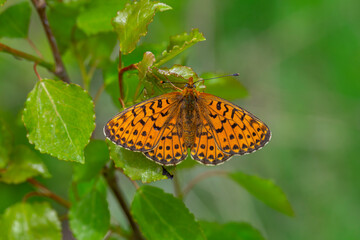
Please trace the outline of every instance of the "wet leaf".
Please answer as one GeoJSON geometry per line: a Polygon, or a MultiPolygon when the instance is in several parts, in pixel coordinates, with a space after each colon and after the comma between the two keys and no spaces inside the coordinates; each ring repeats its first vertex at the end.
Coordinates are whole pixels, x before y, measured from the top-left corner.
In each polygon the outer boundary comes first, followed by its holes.
{"type": "Polygon", "coordinates": [[[80,86],[73,84],[67,84],[61,81],[57,81],[49,79],[43,79],[37,83],[28,96],[23,113],[23,120],[28,132],[28,138],[31,143],[35,144],[35,148],[44,153],[47,153],[62,160],[84,163],[84,148],[88,143],[95,126],[95,121],[94,106],[91,97],[80,86]]]}
{"type": "Polygon", "coordinates": [[[156,68],[162,65],[172,59],[176,56],[195,44],[195,43],[206,40],[203,35],[204,34],[200,33],[198,29],[192,29],[190,33],[185,32],[181,34],[173,36],[170,37],[169,46],[168,44],[167,50],[163,51],[162,55],[158,58],[155,64],[156,68]]]}
{"type": "MultiPolygon", "coordinates": [[[[127,176],[133,180],[140,180],[144,183],[152,182],[163,179],[167,179],[167,176],[163,175],[163,170],[161,166],[153,161],[145,157],[142,153],[130,151],[119,146],[107,139],[107,143],[109,146],[110,154],[110,158],[115,162],[115,166],[122,169],[127,176]]],[[[165,167],[170,174],[174,174],[175,167],[165,167]]]]}
{"type": "Polygon", "coordinates": [[[49,204],[44,202],[45,203],[18,203],[12,206],[7,209],[2,217],[0,222],[0,226],[1,234],[0,239],[9,240],[25,239],[28,240],[62,240],[61,231],[61,225],[56,213],[50,206],[49,204]]]}
{"type": "Polygon", "coordinates": [[[179,199],[170,194],[166,193],[161,189],[154,187],[145,185],[137,190],[131,207],[131,211],[143,234],[148,239],[165,239],[170,240],[174,239],[178,240],[182,239],[186,240],[191,239],[195,240],[198,239],[206,239],[199,225],[195,220],[194,215],[188,210],[183,202],[179,199]]]}
{"type": "Polygon", "coordinates": [[[124,55],[132,52],[135,48],[141,36],[145,36],[147,33],[147,27],[153,20],[154,15],[158,11],[165,11],[171,9],[171,7],[163,3],[157,2],[153,2],[149,0],[141,0],[126,4],[124,9],[118,12],[112,23],[114,28],[118,35],[120,42],[120,49],[124,55]]]}
{"type": "Polygon", "coordinates": [[[39,156],[32,150],[28,147],[24,145],[19,145],[14,148],[10,156],[10,160],[5,168],[0,170],[0,181],[7,183],[13,183],[17,184],[25,181],[30,178],[40,175],[46,178],[51,176],[47,168],[44,164],[39,156]]]}

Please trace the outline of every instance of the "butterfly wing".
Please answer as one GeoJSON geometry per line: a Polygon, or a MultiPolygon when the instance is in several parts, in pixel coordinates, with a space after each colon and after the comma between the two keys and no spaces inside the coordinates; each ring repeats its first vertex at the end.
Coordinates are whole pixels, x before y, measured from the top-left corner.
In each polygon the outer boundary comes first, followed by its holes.
{"type": "Polygon", "coordinates": [[[105,136],[118,145],[131,150],[145,152],[150,151],[155,148],[158,144],[169,123],[173,118],[180,101],[181,93],[177,92],[173,92],[149,99],[124,110],[114,117],[105,125],[104,130],[105,136]]]}
{"type": "MultiPolygon", "coordinates": [[[[271,133],[266,124],[247,111],[223,99],[207,93],[199,93],[197,104],[199,111],[199,115],[203,122],[202,132],[206,132],[208,134],[195,138],[200,143],[206,146],[205,150],[215,142],[217,148],[224,154],[224,158],[216,158],[216,161],[209,158],[211,156],[202,151],[202,153],[207,157],[200,159],[200,162],[203,162],[211,164],[217,164],[226,160],[231,156],[235,154],[243,155],[257,150],[263,147],[271,138],[271,133]],[[210,139],[214,137],[214,141],[210,139]]],[[[194,147],[191,152],[195,159],[200,157],[201,146],[196,149],[194,147]]]]}
{"type": "Polygon", "coordinates": [[[152,150],[144,153],[147,157],[162,165],[175,165],[179,163],[187,157],[187,149],[184,143],[184,140],[182,136],[182,129],[179,124],[178,115],[179,114],[175,114],[176,117],[172,118],[165,130],[159,142],[156,147],[152,150]]]}
{"type": "Polygon", "coordinates": [[[213,134],[208,124],[205,119],[201,119],[202,123],[198,130],[196,134],[195,142],[193,147],[191,150],[191,155],[194,160],[198,161],[203,164],[208,165],[215,165],[223,162],[232,156],[225,153],[217,147],[213,134]]]}

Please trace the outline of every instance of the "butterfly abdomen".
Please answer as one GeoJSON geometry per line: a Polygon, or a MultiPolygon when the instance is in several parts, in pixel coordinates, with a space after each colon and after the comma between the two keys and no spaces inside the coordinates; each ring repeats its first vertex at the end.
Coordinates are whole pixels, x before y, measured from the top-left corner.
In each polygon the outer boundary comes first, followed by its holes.
{"type": "Polygon", "coordinates": [[[181,107],[181,115],[180,115],[182,123],[183,129],[184,142],[187,148],[191,148],[194,144],[196,135],[196,128],[198,120],[196,117],[197,115],[195,101],[196,103],[196,97],[191,90],[185,94],[183,99],[183,103],[181,107]]]}

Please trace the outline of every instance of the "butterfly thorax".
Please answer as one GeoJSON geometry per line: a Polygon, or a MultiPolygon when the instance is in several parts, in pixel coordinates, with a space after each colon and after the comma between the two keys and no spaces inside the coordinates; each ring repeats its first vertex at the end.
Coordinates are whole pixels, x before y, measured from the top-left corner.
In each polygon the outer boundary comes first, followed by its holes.
{"type": "Polygon", "coordinates": [[[184,142],[187,148],[191,148],[194,144],[196,135],[196,127],[199,121],[199,117],[198,110],[196,107],[196,104],[198,92],[194,89],[190,87],[188,87],[183,90],[183,103],[180,110],[181,112],[180,116],[183,128],[183,132],[184,142]]]}

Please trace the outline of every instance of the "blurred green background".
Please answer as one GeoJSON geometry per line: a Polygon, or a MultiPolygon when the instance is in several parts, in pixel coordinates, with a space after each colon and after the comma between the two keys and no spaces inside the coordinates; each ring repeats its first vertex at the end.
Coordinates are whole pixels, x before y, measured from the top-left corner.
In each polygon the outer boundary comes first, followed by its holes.
{"type": "MultiPolygon", "coordinates": [[[[233,101],[265,121],[273,133],[271,142],[262,150],[253,154],[235,158],[216,168],[200,166],[179,173],[180,182],[183,186],[196,175],[202,172],[217,169],[239,170],[274,180],[286,193],[297,215],[292,219],[269,208],[250,196],[245,190],[240,189],[230,180],[214,177],[199,183],[186,199],[185,203],[198,219],[223,222],[234,221],[248,221],[260,230],[267,239],[296,239],[360,239],[360,161],[360,2],[355,0],[307,1],[223,0],[200,0],[184,1],[169,0],[163,1],[173,7],[172,11],[157,14],[143,42],[157,43],[168,40],[169,36],[196,28],[203,32],[207,40],[196,45],[186,52],[187,65],[191,67],[199,74],[210,71],[219,72],[240,72],[239,81],[249,90],[248,98],[233,101]]],[[[22,109],[27,95],[33,87],[37,79],[33,71],[32,64],[24,60],[20,61],[9,55],[0,52],[0,111],[10,119],[19,120],[19,113],[22,109]]],[[[71,181],[71,164],[48,157],[46,163],[54,178],[46,181],[49,188],[66,197],[71,181]]],[[[97,126],[95,138],[103,139],[102,128],[106,121],[118,111],[107,94],[103,93],[96,107],[97,126]]],[[[7,207],[20,199],[19,193],[26,193],[30,187],[26,184],[15,186],[0,184],[0,214],[7,207]]],[[[29,36],[48,60],[53,60],[41,25],[33,10],[29,36]]],[[[2,43],[29,53],[36,54],[25,40],[9,39],[0,39],[2,43]]],[[[80,74],[76,63],[65,59],[72,81],[80,83],[80,74]]],[[[102,75],[99,69],[95,74],[91,91],[92,97],[102,82],[102,75]]],[[[121,178],[128,200],[132,199],[134,189],[125,178],[121,178]]],[[[153,184],[172,192],[172,186],[170,181],[161,181],[153,184]]],[[[16,142],[27,142],[23,130],[15,133],[16,142]]],[[[51,74],[39,67],[40,76],[53,78],[51,74]]],[[[117,213],[121,222],[122,212],[113,204],[113,212],[117,213]]],[[[9,0],[3,8],[18,2],[9,0]]]]}

